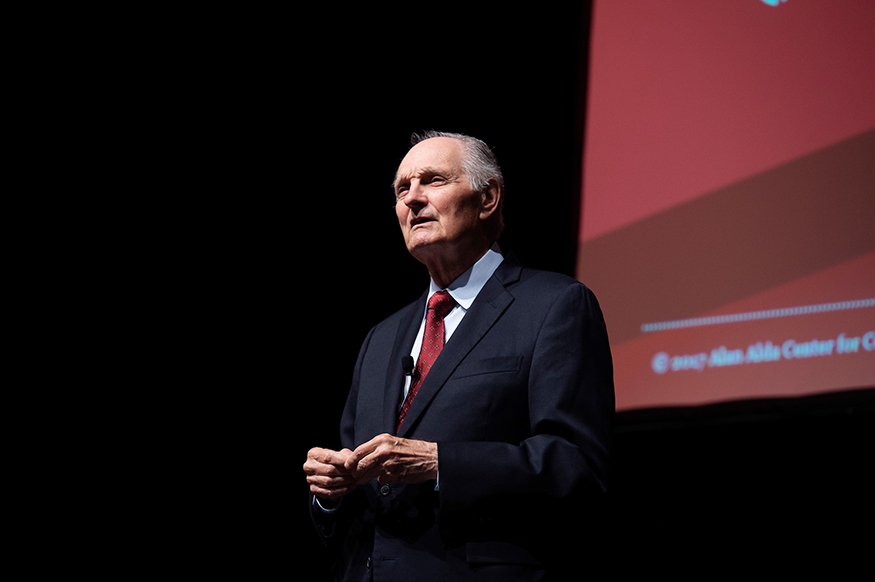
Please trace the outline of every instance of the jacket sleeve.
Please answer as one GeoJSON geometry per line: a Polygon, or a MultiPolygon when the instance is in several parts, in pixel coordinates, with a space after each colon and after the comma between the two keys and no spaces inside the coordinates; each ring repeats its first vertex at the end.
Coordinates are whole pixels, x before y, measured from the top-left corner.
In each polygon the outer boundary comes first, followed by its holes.
{"type": "Polygon", "coordinates": [[[494,442],[439,442],[441,519],[485,520],[504,514],[542,514],[547,510],[562,513],[589,491],[606,491],[614,402],[612,363],[605,322],[595,296],[582,284],[573,284],[563,291],[548,312],[536,336],[528,379],[529,437],[518,443],[494,442]]]}

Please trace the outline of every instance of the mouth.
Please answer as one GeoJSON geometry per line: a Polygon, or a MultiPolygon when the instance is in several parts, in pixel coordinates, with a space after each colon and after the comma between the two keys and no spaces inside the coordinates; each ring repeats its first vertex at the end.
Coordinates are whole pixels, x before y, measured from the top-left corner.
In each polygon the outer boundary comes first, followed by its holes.
{"type": "Polygon", "coordinates": [[[420,225],[435,221],[435,219],[428,217],[417,217],[410,220],[411,229],[416,227],[420,225]]]}

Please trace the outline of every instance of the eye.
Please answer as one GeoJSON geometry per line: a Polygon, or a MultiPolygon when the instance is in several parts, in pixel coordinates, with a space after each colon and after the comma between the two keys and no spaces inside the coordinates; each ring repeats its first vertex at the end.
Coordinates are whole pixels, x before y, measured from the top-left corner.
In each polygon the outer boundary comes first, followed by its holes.
{"type": "Polygon", "coordinates": [[[396,198],[399,200],[403,199],[407,194],[409,190],[409,185],[405,184],[399,185],[396,189],[396,198]]]}

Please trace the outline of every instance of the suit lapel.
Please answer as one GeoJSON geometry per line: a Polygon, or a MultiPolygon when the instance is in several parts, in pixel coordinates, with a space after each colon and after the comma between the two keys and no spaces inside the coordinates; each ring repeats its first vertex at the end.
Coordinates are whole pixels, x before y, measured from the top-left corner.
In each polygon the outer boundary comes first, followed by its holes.
{"type": "Polygon", "coordinates": [[[392,354],[389,359],[386,377],[387,381],[385,391],[383,413],[382,432],[394,434],[396,428],[403,390],[405,380],[401,361],[404,356],[409,356],[418,331],[425,308],[427,296],[427,291],[418,301],[410,305],[400,321],[392,354]]]}
{"type": "MultiPolygon", "coordinates": [[[[430,370],[410,408],[398,436],[405,437],[415,426],[419,418],[456,368],[499,318],[513,301],[513,297],[507,290],[505,286],[519,278],[521,267],[511,254],[502,263],[480,292],[430,370]]],[[[411,338],[407,353],[414,342],[411,338]]],[[[400,373],[400,355],[397,366],[400,373]]],[[[424,299],[421,306],[424,310],[424,299]]]]}

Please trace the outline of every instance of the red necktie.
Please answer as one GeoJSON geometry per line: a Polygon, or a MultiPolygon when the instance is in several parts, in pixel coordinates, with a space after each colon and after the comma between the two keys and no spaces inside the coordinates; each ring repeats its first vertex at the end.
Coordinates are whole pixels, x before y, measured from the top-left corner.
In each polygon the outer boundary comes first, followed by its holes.
{"type": "Polygon", "coordinates": [[[396,432],[398,432],[423,381],[443,348],[444,342],[444,328],[443,319],[453,308],[456,304],[455,300],[445,291],[438,291],[429,299],[426,317],[426,322],[420,351],[411,385],[400,412],[396,432]]]}

